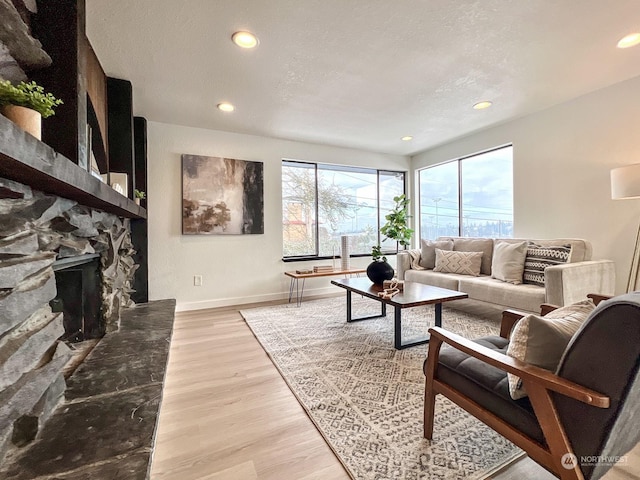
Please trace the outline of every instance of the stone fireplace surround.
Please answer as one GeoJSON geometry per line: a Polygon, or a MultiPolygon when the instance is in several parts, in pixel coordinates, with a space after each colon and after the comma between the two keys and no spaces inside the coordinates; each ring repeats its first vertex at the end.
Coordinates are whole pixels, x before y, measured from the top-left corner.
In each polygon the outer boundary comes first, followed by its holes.
{"type": "Polygon", "coordinates": [[[132,257],[135,252],[131,243],[130,220],[81,205],[75,201],[40,192],[20,183],[0,178],[0,460],[12,445],[23,446],[32,440],[64,396],[65,384],[62,370],[71,355],[70,349],[57,339],[64,333],[62,313],[53,313],[48,303],[57,295],[53,265],[56,260],[95,253],[100,254],[102,331],[110,332],[118,329],[121,308],[133,305],[130,296],[133,277],[137,267],[132,257]]]}

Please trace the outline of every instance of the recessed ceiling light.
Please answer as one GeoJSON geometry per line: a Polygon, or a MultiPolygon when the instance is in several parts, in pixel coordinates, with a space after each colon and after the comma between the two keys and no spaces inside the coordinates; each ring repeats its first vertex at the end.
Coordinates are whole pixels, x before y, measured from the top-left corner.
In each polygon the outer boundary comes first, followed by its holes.
{"type": "Polygon", "coordinates": [[[639,44],[640,44],[640,33],[633,33],[624,37],[620,40],[618,41],[617,46],[619,48],[627,48],[635,46],[639,44]]]}
{"type": "Polygon", "coordinates": [[[482,101],[473,105],[473,108],[477,110],[485,109],[490,107],[492,106],[492,102],[490,101],[482,101]]]}
{"type": "Polygon", "coordinates": [[[222,111],[227,112],[231,112],[235,110],[235,106],[227,102],[222,102],[217,105],[217,108],[222,111]]]}
{"type": "Polygon", "coordinates": [[[238,46],[242,48],[249,49],[254,48],[258,45],[258,41],[257,37],[253,34],[249,32],[245,31],[238,31],[233,34],[232,37],[233,42],[238,46]]]}
{"type": "Polygon", "coordinates": [[[413,139],[413,137],[411,136],[404,136],[400,139],[404,141],[409,141],[413,139]]]}

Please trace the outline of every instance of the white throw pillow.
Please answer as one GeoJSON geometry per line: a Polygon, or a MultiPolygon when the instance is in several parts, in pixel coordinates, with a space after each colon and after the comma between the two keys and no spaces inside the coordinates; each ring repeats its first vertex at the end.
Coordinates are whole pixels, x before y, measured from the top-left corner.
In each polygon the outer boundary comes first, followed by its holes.
{"type": "MultiPolygon", "coordinates": [[[[551,371],[555,371],[570,340],[595,308],[593,301],[589,299],[556,309],[543,317],[538,315],[528,315],[519,320],[513,328],[506,354],[519,360],[551,371]]],[[[527,396],[520,378],[514,374],[508,373],[509,391],[512,398],[517,399],[527,396]]]]}
{"type": "Polygon", "coordinates": [[[495,244],[491,268],[492,272],[492,277],[502,281],[517,285],[523,283],[523,276],[525,260],[527,254],[528,242],[524,241],[516,243],[512,243],[500,241],[495,244]]]}
{"type": "Polygon", "coordinates": [[[478,276],[480,275],[482,257],[483,253],[479,252],[449,251],[437,249],[435,249],[436,256],[434,272],[451,273],[478,276]]]}

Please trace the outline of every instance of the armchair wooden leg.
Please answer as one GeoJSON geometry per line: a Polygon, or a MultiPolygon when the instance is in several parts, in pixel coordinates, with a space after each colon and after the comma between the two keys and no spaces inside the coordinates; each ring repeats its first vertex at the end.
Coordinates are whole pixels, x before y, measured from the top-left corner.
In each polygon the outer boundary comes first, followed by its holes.
{"type": "Polygon", "coordinates": [[[435,398],[436,395],[431,387],[432,383],[427,379],[425,382],[424,412],[424,438],[431,440],[433,433],[434,418],[435,398]]]}
{"type": "Polygon", "coordinates": [[[436,393],[433,388],[434,380],[437,368],[439,351],[442,344],[442,340],[432,337],[431,338],[428,354],[425,375],[426,375],[425,384],[424,411],[424,438],[428,439],[432,439],[434,422],[434,411],[435,407],[436,393]]]}
{"type": "Polygon", "coordinates": [[[524,385],[530,399],[546,440],[549,449],[551,462],[553,463],[552,468],[562,480],[585,480],[578,462],[572,463],[565,463],[563,456],[574,453],[570,442],[565,432],[552,399],[549,391],[542,386],[533,383],[529,383],[525,381],[524,385]]]}

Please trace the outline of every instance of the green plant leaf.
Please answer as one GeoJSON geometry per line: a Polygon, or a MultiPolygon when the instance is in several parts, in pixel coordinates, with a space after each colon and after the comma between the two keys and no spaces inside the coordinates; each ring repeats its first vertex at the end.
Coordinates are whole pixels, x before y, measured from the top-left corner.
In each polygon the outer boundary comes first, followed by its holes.
{"type": "Polygon", "coordinates": [[[380,231],[386,238],[394,240],[405,247],[409,246],[414,231],[408,227],[407,223],[410,217],[408,210],[410,201],[404,194],[393,197],[395,204],[393,210],[385,216],[387,223],[379,229],[380,231]]]}
{"type": "Polygon", "coordinates": [[[0,80],[0,106],[11,105],[20,106],[33,109],[41,114],[44,119],[55,114],[54,108],[64,102],[54,97],[51,93],[45,93],[43,87],[38,85],[33,81],[29,83],[21,82],[17,85],[13,85],[9,80],[0,80]]]}

